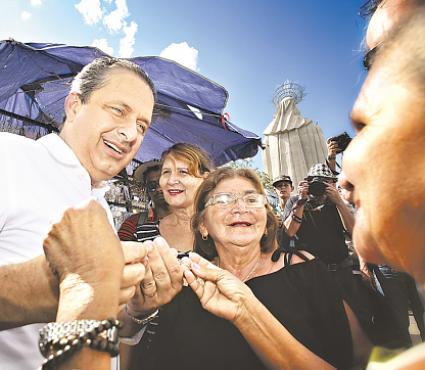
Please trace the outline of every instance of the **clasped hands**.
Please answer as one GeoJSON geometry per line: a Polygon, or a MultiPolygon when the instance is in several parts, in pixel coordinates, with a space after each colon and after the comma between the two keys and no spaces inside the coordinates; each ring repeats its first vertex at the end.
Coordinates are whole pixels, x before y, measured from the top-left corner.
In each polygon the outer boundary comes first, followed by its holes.
{"type": "Polygon", "coordinates": [[[221,269],[194,253],[180,261],[177,257],[177,251],[169,246],[165,239],[160,237],[143,243],[119,241],[108,220],[104,209],[94,200],[81,207],[69,209],[64,214],[60,222],[53,225],[43,244],[46,259],[52,272],[58,277],[60,297],[67,296],[66,303],[73,302],[69,309],[75,309],[80,303],[109,306],[101,311],[114,317],[126,303],[133,316],[144,315],[171,301],[181,291],[185,279],[199,299],[203,307],[217,316],[233,321],[240,315],[244,300],[253,294],[249,288],[229,272],[221,269]]]}

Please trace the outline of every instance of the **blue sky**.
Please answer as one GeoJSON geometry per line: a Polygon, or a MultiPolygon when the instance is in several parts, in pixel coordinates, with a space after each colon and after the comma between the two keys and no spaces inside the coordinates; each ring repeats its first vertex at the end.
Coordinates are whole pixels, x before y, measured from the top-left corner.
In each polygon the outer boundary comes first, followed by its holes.
{"type": "MultiPolygon", "coordinates": [[[[362,50],[362,39],[366,22],[357,15],[363,0],[183,0],[177,1],[167,0],[2,0],[2,24],[0,28],[0,39],[12,38],[24,42],[56,42],[74,45],[96,45],[115,56],[161,55],[178,60],[225,87],[229,91],[230,97],[226,111],[230,114],[231,121],[241,127],[260,135],[273,118],[275,108],[272,102],[273,92],[278,85],[288,78],[305,86],[307,95],[299,107],[305,117],[319,123],[327,138],[346,130],[351,131],[348,114],[365,74],[361,68],[362,50]]],[[[261,169],[261,158],[258,154],[253,163],[261,169]]]]}

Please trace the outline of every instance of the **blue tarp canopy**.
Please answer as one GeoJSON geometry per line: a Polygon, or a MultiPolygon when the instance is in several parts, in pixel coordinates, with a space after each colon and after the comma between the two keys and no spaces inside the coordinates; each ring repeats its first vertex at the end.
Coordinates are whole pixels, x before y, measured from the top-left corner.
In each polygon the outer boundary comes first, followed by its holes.
{"type": "MultiPolygon", "coordinates": [[[[227,91],[221,86],[173,61],[158,57],[137,57],[129,59],[141,66],[154,82],[158,94],[157,101],[158,111],[139,151],[135,158],[136,162],[142,162],[160,157],[161,152],[177,142],[187,142],[199,145],[211,154],[216,166],[233,160],[255,156],[261,143],[260,138],[255,134],[239,128],[228,121],[223,113],[228,97],[227,91]]],[[[22,43],[12,40],[0,41],[0,131],[14,132],[35,139],[48,133],[58,131],[64,116],[64,100],[70,89],[72,79],[83,67],[95,58],[107,55],[95,47],[77,47],[60,44],[38,43],[22,43]]]]}

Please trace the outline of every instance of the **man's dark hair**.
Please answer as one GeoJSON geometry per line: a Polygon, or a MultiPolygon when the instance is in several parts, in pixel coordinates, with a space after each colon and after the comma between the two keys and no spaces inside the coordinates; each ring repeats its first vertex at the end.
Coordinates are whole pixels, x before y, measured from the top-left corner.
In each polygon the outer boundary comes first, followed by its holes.
{"type": "Polygon", "coordinates": [[[142,69],[136,64],[128,60],[124,59],[109,57],[102,57],[93,60],[93,61],[85,66],[75,77],[72,84],[71,91],[78,94],[83,104],[87,103],[92,93],[106,85],[109,72],[116,69],[123,69],[132,72],[145,82],[149,86],[154,96],[154,100],[156,97],[156,92],[152,81],[142,69]]]}

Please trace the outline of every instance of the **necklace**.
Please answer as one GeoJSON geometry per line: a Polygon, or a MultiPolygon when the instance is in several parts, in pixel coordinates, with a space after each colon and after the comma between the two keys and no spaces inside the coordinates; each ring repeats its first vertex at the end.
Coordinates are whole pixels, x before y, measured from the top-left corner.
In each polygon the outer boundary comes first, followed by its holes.
{"type": "MultiPolygon", "coordinates": [[[[261,253],[257,260],[255,264],[251,270],[247,273],[245,277],[239,279],[243,282],[244,282],[250,279],[255,273],[260,263],[261,259],[261,253]]],[[[218,261],[217,266],[220,267],[220,262],[221,262],[219,257],[218,256],[218,261]]]]}

